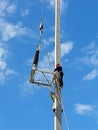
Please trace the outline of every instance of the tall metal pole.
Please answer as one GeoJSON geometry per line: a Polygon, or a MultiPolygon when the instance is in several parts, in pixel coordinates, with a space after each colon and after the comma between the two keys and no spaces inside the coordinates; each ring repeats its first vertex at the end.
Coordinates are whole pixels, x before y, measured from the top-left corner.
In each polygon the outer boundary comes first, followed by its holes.
{"type": "Polygon", "coordinates": [[[60,51],[60,0],[55,0],[55,67],[57,63],[60,63],[60,54],[61,56],[60,51]]]}
{"type": "MultiPolygon", "coordinates": [[[[55,0],[55,68],[57,63],[58,64],[59,63],[60,65],[60,60],[61,54],[59,53],[61,53],[60,49],[61,51],[60,42],[60,0],[55,0]]],[[[62,119],[61,114],[62,114],[61,99],[61,90],[59,85],[58,84],[57,82],[55,85],[55,100],[54,105],[55,105],[54,120],[54,130],[61,130],[62,128],[62,120],[61,122],[62,119]]]]}

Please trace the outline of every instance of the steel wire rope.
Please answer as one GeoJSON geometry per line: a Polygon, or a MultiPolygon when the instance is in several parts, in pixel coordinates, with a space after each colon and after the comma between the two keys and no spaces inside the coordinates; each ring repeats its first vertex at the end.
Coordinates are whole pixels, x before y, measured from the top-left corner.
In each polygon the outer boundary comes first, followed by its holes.
{"type": "MultiPolygon", "coordinates": [[[[40,19],[39,17],[40,21],[40,25],[42,23],[43,25],[43,0],[39,0],[40,5],[39,9],[40,7],[40,19]]],[[[43,30],[41,33],[41,29],[40,31],[39,43],[40,45],[42,40],[42,36],[43,30]]],[[[40,29],[40,27],[38,28],[40,29]]]]}
{"type": "Polygon", "coordinates": [[[63,101],[61,96],[60,94],[61,100],[61,104],[63,109],[65,122],[66,124],[67,130],[70,130],[67,118],[64,106],[63,101]]]}
{"type": "Polygon", "coordinates": [[[43,20],[43,0],[40,0],[40,20],[43,20]]]}

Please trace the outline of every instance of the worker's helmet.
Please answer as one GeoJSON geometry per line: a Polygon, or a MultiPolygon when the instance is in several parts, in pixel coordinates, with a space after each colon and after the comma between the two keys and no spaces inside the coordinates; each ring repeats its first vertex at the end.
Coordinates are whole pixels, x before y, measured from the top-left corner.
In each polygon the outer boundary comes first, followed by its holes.
{"type": "Polygon", "coordinates": [[[56,67],[59,67],[61,65],[58,63],[57,62],[56,67]]]}

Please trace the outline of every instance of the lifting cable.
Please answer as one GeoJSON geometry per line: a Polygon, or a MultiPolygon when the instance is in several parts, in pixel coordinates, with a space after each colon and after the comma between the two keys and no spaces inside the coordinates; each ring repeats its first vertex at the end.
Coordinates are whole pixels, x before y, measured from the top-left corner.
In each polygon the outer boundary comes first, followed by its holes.
{"type": "MultiPolygon", "coordinates": [[[[67,130],[71,130],[69,128],[68,121],[66,115],[66,114],[63,103],[62,101],[62,106],[64,114],[65,123],[66,123],[67,130]]],[[[62,100],[62,99],[61,98],[61,100],[62,100]]]]}
{"type": "Polygon", "coordinates": [[[43,0],[40,0],[40,23],[39,27],[40,33],[40,37],[39,41],[40,43],[42,39],[43,27],[43,0]]]}
{"type": "Polygon", "coordinates": [[[50,61],[49,52],[47,50],[47,57],[50,69],[52,70],[51,62],[50,61]]]}
{"type": "Polygon", "coordinates": [[[43,0],[40,0],[40,20],[43,20],[43,0]]]}
{"type": "MultiPolygon", "coordinates": [[[[40,31],[40,38],[39,42],[41,43],[43,30],[43,0],[40,0],[40,20],[41,22],[39,27],[40,31]]],[[[46,52],[47,50],[46,54],[47,52],[47,57],[50,69],[52,68],[51,65],[48,51],[47,49],[46,52]]]]}

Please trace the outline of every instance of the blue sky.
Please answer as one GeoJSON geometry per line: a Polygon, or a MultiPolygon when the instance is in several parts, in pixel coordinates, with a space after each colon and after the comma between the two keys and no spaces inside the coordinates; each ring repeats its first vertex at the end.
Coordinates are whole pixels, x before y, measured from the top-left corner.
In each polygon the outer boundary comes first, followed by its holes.
{"type": "MultiPolygon", "coordinates": [[[[40,17],[42,13],[44,24],[44,30],[41,47],[39,66],[39,68],[44,69],[50,70],[50,68],[47,56],[47,51],[50,60],[52,71],[54,68],[54,4],[54,0],[46,0],[42,2],[42,10],[40,0],[26,0],[28,1],[20,0],[0,0],[0,130],[37,130],[42,129],[53,130],[53,117],[54,115],[51,108],[52,106],[52,102],[50,98],[50,92],[48,88],[42,88],[28,83],[32,62],[33,58],[39,38],[39,29],[40,17]]],[[[80,0],[82,1],[74,0],[61,0],[61,63],[63,67],[64,75],[64,86],[62,90],[62,96],[64,107],[66,113],[69,126],[70,130],[98,130],[98,94],[97,96],[98,88],[98,24],[98,0],[80,0]]],[[[62,117],[62,124],[63,130],[67,130],[63,112],[62,117]]],[[[39,78],[41,76],[38,74],[35,75],[39,78]]]]}

